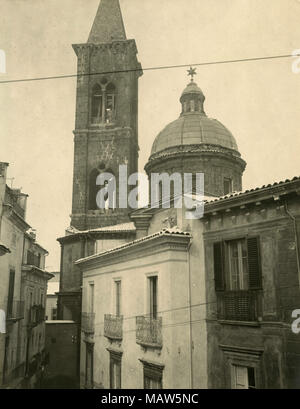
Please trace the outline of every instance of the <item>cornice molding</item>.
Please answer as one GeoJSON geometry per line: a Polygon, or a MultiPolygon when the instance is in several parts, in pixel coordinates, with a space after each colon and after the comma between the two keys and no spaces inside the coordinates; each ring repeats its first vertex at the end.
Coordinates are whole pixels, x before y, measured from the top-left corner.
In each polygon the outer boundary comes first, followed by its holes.
{"type": "Polygon", "coordinates": [[[212,213],[221,212],[234,207],[246,206],[248,204],[257,203],[262,202],[267,200],[279,203],[280,205],[280,198],[289,194],[294,193],[299,194],[297,193],[300,184],[300,180],[296,180],[281,184],[268,186],[264,188],[260,188],[244,192],[238,193],[235,195],[230,196],[223,199],[217,199],[216,201],[208,202],[205,205],[204,215],[207,216],[207,215],[214,216],[214,214],[212,213]]]}
{"type": "Polygon", "coordinates": [[[96,50],[105,51],[110,50],[115,53],[121,53],[127,50],[128,49],[135,54],[138,52],[135,40],[133,39],[128,39],[124,40],[114,40],[110,42],[106,43],[89,43],[73,44],[72,46],[77,56],[78,56],[80,52],[84,50],[88,50],[92,53],[96,50]]]}
{"type": "Polygon", "coordinates": [[[21,230],[25,232],[32,227],[14,210],[12,205],[5,203],[3,204],[4,214],[9,219],[21,230]]]}
{"type": "Polygon", "coordinates": [[[169,250],[186,251],[190,242],[191,236],[190,234],[157,233],[132,242],[111,250],[82,259],[76,261],[75,264],[78,265],[81,270],[89,270],[99,266],[111,265],[136,258],[140,254],[147,255],[155,253],[158,254],[169,250]]]}
{"type": "Polygon", "coordinates": [[[244,170],[246,166],[246,162],[243,160],[238,152],[234,150],[217,145],[207,144],[197,144],[193,145],[180,145],[165,149],[157,153],[151,155],[147,163],[144,168],[147,173],[152,170],[150,169],[159,163],[162,163],[171,159],[175,159],[184,157],[204,155],[211,156],[217,156],[228,159],[237,163],[244,170]]]}

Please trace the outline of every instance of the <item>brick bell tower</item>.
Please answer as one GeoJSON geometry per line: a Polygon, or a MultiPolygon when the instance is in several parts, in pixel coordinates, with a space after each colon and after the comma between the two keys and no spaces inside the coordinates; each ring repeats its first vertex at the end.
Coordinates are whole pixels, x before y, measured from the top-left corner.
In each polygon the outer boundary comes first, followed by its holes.
{"type": "Polygon", "coordinates": [[[79,230],[94,229],[100,227],[117,224],[129,221],[128,209],[118,209],[118,179],[119,165],[127,165],[128,175],[138,170],[138,80],[142,73],[141,66],[137,59],[137,49],[135,40],[127,40],[120,7],[119,0],[101,0],[87,43],[73,45],[78,61],[77,97],[76,102],[76,123],[74,133],[74,158],[73,193],[71,225],[79,230]],[[115,176],[117,183],[117,190],[114,198],[115,202],[114,208],[99,209],[96,202],[97,193],[103,186],[96,186],[96,179],[101,172],[109,172],[115,176]]]}

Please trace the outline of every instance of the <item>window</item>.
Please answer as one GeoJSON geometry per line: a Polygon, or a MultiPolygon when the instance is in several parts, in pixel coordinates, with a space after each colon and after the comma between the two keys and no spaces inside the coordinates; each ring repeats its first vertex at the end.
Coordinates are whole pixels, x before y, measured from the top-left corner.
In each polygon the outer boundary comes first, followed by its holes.
{"type": "Polygon", "coordinates": [[[53,320],[57,320],[57,308],[52,308],[51,313],[51,319],[53,320]]]}
{"type": "Polygon", "coordinates": [[[6,377],[9,364],[9,349],[10,339],[8,335],[7,337],[5,337],[4,355],[3,375],[3,384],[6,383],[6,377]]]}
{"type": "Polygon", "coordinates": [[[249,367],[236,365],[232,365],[232,385],[233,389],[256,389],[255,372],[255,368],[253,367],[249,367]]]}
{"type": "Polygon", "coordinates": [[[96,181],[99,174],[99,170],[97,169],[93,169],[90,174],[89,183],[89,209],[92,210],[97,210],[97,204],[96,200],[97,192],[97,188],[96,181]]]}
{"type": "Polygon", "coordinates": [[[245,239],[240,239],[214,243],[214,263],[215,285],[216,291],[233,290],[261,289],[262,285],[261,274],[260,245],[258,236],[245,239]]]}
{"type": "Polygon", "coordinates": [[[107,87],[106,90],[106,114],[105,119],[106,123],[110,123],[113,122],[115,109],[115,87],[114,85],[110,83],[107,87]]]}
{"type": "Polygon", "coordinates": [[[121,389],[121,364],[122,354],[121,352],[109,350],[110,356],[110,388],[113,389],[121,389]]]}
{"type": "Polygon", "coordinates": [[[94,312],[94,283],[89,283],[89,312],[92,313],[94,312]]]}
{"type": "Polygon", "coordinates": [[[247,253],[246,240],[245,239],[241,240],[234,240],[226,243],[227,253],[228,259],[227,280],[226,287],[231,290],[247,290],[249,287],[248,273],[247,258],[247,253]]]}
{"type": "Polygon", "coordinates": [[[93,355],[94,351],[93,348],[93,344],[89,343],[86,343],[86,366],[85,383],[85,387],[89,389],[91,389],[93,386],[93,355]]]}
{"type": "Polygon", "coordinates": [[[163,387],[163,370],[164,366],[163,365],[151,363],[143,360],[140,361],[143,363],[144,381],[144,389],[162,389],[163,387]]]}
{"type": "Polygon", "coordinates": [[[89,183],[89,210],[98,210],[98,208],[111,209],[116,209],[116,184],[115,177],[111,169],[107,169],[103,171],[103,172],[108,174],[109,179],[104,181],[103,185],[97,185],[97,179],[101,172],[99,169],[94,169],[90,172],[89,183]],[[97,195],[99,191],[103,197],[99,196],[98,200],[99,206],[97,203],[97,195]],[[104,202],[103,204],[102,199],[104,202]]]}
{"type": "Polygon", "coordinates": [[[93,87],[92,91],[91,110],[91,123],[94,125],[103,124],[107,123],[108,124],[113,122],[115,117],[116,95],[116,91],[115,86],[111,83],[107,84],[105,79],[103,80],[102,85],[97,84],[93,87]]]}
{"type": "Polygon", "coordinates": [[[103,101],[102,90],[100,85],[96,84],[93,89],[92,94],[92,120],[92,124],[98,124],[102,122],[103,112],[103,101]]]}
{"type": "Polygon", "coordinates": [[[224,181],[224,195],[226,195],[232,192],[233,188],[232,190],[232,180],[230,178],[226,178],[225,176],[224,181]]]}
{"type": "Polygon", "coordinates": [[[14,292],[15,274],[15,270],[11,269],[10,271],[9,280],[8,296],[7,303],[7,318],[12,318],[13,312],[13,304],[14,292]]]}
{"type": "Polygon", "coordinates": [[[260,251],[259,237],[251,237],[253,238],[240,239],[214,243],[214,265],[215,287],[217,294],[217,310],[218,318],[227,320],[238,321],[257,321],[260,315],[261,305],[261,296],[260,292],[262,285],[260,251]]]}
{"type": "Polygon", "coordinates": [[[115,308],[116,316],[120,316],[121,314],[121,282],[122,281],[119,280],[115,281],[115,308]]]}
{"type": "Polygon", "coordinates": [[[154,319],[158,318],[157,317],[157,276],[153,276],[148,278],[149,282],[149,309],[150,317],[154,319]]]}

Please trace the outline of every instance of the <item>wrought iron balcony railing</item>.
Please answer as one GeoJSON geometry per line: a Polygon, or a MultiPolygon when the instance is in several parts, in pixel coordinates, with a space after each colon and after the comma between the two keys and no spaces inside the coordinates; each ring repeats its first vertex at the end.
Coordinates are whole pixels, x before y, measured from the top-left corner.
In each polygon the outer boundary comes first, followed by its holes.
{"type": "Polygon", "coordinates": [[[249,322],[258,321],[260,314],[260,293],[256,291],[244,290],[237,291],[226,291],[217,293],[218,319],[222,320],[243,321],[249,322]]]}
{"type": "Polygon", "coordinates": [[[24,319],[24,301],[17,300],[13,300],[11,301],[7,301],[6,320],[9,321],[17,321],[23,319],[24,319]]]}
{"type": "Polygon", "coordinates": [[[162,317],[155,318],[144,316],[137,316],[136,319],[136,342],[143,346],[148,346],[153,347],[162,348],[162,317]]]}
{"type": "Polygon", "coordinates": [[[94,329],[95,313],[83,312],[82,311],[81,320],[81,327],[82,331],[88,334],[90,334],[94,333],[94,329]]]}
{"type": "Polygon", "coordinates": [[[113,339],[122,340],[123,334],[123,316],[118,316],[109,314],[105,314],[104,317],[104,336],[110,339],[113,339]]]}
{"type": "Polygon", "coordinates": [[[27,324],[32,327],[36,326],[41,323],[45,320],[45,308],[41,305],[34,305],[30,307],[28,311],[28,320],[27,324]]]}

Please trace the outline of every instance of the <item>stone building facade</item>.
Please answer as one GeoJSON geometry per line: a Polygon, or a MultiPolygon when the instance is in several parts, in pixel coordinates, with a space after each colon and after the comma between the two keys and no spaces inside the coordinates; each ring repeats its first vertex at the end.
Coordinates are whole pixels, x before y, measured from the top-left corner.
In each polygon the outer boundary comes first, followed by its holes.
{"type": "Polygon", "coordinates": [[[0,264],[1,277],[0,284],[0,309],[5,322],[5,328],[0,334],[0,388],[30,388],[36,385],[41,375],[40,369],[44,363],[45,331],[44,313],[48,279],[53,276],[45,271],[45,258],[48,252],[36,242],[35,233],[26,221],[26,214],[27,196],[18,189],[12,189],[7,186],[7,163],[0,162],[0,241],[5,249],[1,251],[0,264]]]}
{"type": "Polygon", "coordinates": [[[204,224],[204,234],[206,270],[208,353],[208,386],[216,388],[237,387],[278,388],[300,388],[300,337],[292,331],[293,311],[299,308],[300,297],[299,240],[300,201],[299,196],[300,179],[296,179],[231,196],[227,198],[214,201],[206,205],[204,224]]]}

